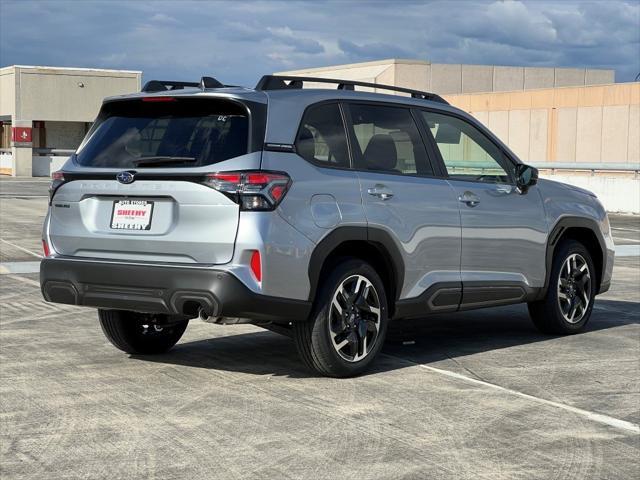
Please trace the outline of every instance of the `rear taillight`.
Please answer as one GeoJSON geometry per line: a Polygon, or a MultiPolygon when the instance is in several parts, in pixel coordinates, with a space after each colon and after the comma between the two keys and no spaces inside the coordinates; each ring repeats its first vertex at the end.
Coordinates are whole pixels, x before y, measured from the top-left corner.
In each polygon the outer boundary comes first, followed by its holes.
{"type": "Polygon", "coordinates": [[[278,206],[286,194],[291,184],[291,178],[286,174],[281,172],[259,171],[239,171],[235,172],[219,172],[206,175],[205,184],[223,193],[240,205],[242,210],[257,211],[273,210],[278,206]]]}
{"type": "Polygon", "coordinates": [[[56,191],[63,183],[64,185],[65,181],[64,175],[62,171],[56,171],[51,174],[51,178],[52,180],[49,187],[49,202],[50,204],[56,191]]]}

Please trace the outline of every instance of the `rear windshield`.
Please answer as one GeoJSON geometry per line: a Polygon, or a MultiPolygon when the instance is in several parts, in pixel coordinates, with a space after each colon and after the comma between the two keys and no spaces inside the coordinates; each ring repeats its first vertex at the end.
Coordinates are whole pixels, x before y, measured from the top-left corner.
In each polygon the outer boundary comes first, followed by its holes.
{"type": "Polygon", "coordinates": [[[76,162],[84,166],[128,168],[167,167],[195,167],[213,164],[249,153],[249,120],[246,108],[236,103],[222,100],[188,99],[172,99],[168,101],[143,101],[139,99],[105,104],[85,143],[78,150],[76,162]]]}

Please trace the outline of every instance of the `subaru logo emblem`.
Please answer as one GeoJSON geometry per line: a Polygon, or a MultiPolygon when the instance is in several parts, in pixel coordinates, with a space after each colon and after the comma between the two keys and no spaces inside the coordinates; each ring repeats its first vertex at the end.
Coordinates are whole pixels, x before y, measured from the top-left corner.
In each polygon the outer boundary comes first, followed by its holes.
{"type": "Polygon", "coordinates": [[[119,183],[126,184],[132,184],[135,178],[133,173],[128,171],[122,171],[122,172],[117,173],[116,178],[119,183]]]}

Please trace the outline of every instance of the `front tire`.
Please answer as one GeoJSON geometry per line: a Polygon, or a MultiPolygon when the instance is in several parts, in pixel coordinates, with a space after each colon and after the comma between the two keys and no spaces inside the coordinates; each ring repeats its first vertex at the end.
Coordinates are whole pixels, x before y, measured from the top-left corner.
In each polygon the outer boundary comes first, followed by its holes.
{"type": "Polygon", "coordinates": [[[172,348],[182,336],[188,324],[188,320],[182,320],[177,322],[167,323],[167,316],[149,314],[127,311],[105,310],[100,309],[98,312],[100,325],[107,339],[117,348],[129,354],[157,354],[164,353],[172,348]]]}
{"type": "Polygon", "coordinates": [[[567,240],[559,245],[554,256],[547,293],[543,300],[528,303],[530,315],[537,328],[544,333],[565,335],[578,333],[584,330],[592,311],[597,288],[596,272],[593,261],[589,252],[582,244],[574,240],[567,240]]]}
{"type": "Polygon", "coordinates": [[[356,259],[346,259],[336,265],[320,287],[314,311],[308,321],[293,324],[293,336],[296,347],[304,363],[311,369],[323,375],[333,377],[352,377],[365,371],[371,364],[382,347],[386,334],[388,318],[387,299],[382,281],[374,269],[366,262],[356,259]]]}

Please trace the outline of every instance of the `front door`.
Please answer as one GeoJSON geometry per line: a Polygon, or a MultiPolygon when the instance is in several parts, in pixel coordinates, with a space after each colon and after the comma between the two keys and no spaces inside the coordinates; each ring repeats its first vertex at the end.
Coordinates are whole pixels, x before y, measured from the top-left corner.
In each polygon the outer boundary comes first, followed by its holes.
{"type": "Polygon", "coordinates": [[[460,211],[462,231],[461,273],[463,285],[462,309],[491,304],[510,303],[521,300],[544,284],[547,228],[541,196],[535,186],[523,194],[515,186],[514,163],[503,150],[476,126],[460,117],[423,110],[422,114],[447,170],[449,183],[455,191],[460,211]]]}

